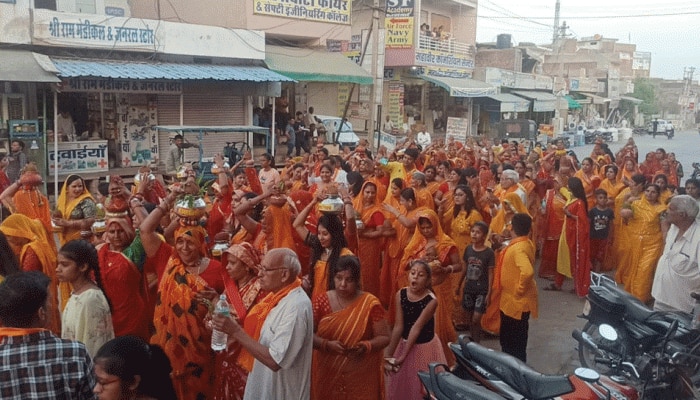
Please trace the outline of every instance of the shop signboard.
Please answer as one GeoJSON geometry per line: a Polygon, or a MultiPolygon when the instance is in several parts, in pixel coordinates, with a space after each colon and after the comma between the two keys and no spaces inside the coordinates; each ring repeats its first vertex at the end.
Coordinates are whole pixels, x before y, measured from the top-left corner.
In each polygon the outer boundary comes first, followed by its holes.
{"type": "Polygon", "coordinates": [[[350,25],[351,21],[352,7],[352,0],[255,0],[254,3],[253,13],[255,14],[297,19],[310,21],[350,25]]]}
{"type": "Polygon", "coordinates": [[[469,125],[469,120],[465,118],[448,117],[446,127],[446,138],[449,142],[450,138],[455,141],[465,143],[468,129],[469,125]]]}
{"type": "Polygon", "coordinates": [[[48,145],[48,157],[49,175],[54,175],[57,166],[59,175],[64,175],[72,173],[83,173],[100,172],[105,173],[108,169],[107,140],[89,140],[91,141],[57,143],[58,149],[58,153],[54,149],[54,144],[48,145]]]}
{"type": "Polygon", "coordinates": [[[387,0],[386,4],[385,23],[385,47],[388,49],[412,48],[414,44],[415,28],[415,15],[414,0],[387,0]]]}
{"type": "Polygon", "coordinates": [[[404,96],[404,87],[403,83],[396,81],[392,81],[388,83],[388,105],[387,112],[395,127],[401,127],[403,124],[404,96]]]}
{"type": "Polygon", "coordinates": [[[109,93],[132,93],[157,94],[178,95],[182,93],[182,82],[169,80],[165,81],[133,80],[128,79],[96,78],[82,77],[78,78],[64,79],[61,84],[61,92],[84,92],[89,91],[109,93]]]}
{"type": "Polygon", "coordinates": [[[379,146],[384,146],[388,152],[392,152],[395,150],[397,143],[397,138],[395,135],[389,134],[383,132],[380,134],[375,136],[375,143],[373,144],[377,147],[376,141],[379,140],[379,146]],[[380,137],[377,139],[376,137],[380,137]]]}

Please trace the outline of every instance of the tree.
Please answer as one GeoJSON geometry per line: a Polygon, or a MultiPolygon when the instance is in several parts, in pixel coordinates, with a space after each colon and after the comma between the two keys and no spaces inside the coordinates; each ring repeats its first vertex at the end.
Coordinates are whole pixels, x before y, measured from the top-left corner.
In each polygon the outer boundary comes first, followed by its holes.
{"type": "Polygon", "coordinates": [[[642,78],[637,78],[634,82],[634,91],[631,96],[632,97],[639,99],[643,101],[638,107],[639,112],[647,116],[658,114],[660,110],[656,100],[656,90],[652,83],[648,79],[642,78]]]}

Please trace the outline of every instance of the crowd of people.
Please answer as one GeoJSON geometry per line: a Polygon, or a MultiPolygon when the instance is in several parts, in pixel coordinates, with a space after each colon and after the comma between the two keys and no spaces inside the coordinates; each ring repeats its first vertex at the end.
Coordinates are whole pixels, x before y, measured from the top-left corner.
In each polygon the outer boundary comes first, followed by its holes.
{"type": "Polygon", "coordinates": [[[0,376],[0,398],[19,399],[31,394],[43,398],[160,399],[313,398],[422,399],[422,390],[416,372],[427,368],[428,362],[456,363],[447,343],[456,341],[458,331],[469,331],[473,341],[480,341],[485,332],[498,336],[502,350],[526,362],[529,319],[538,317],[537,276],[551,281],[544,289],[561,292],[571,278],[573,294],[587,296],[590,271],[607,272],[637,298],[660,309],[688,309],[690,300],[681,296],[700,284],[697,265],[700,237],[697,222],[700,182],[689,179],[680,187],[683,171],[673,155],[660,148],[640,162],[632,138],[615,154],[601,142],[581,160],[562,143],[528,148],[520,142],[491,143],[487,138],[469,138],[465,143],[436,140],[425,146],[410,140],[395,150],[368,151],[366,144],[331,155],[322,145],[276,169],[272,155],[262,154],[258,171],[250,154],[228,169],[221,156],[214,157],[215,183],[200,188],[192,167],[184,163],[174,175],[179,179],[166,188],[149,170],[141,169],[131,189],[117,175],[101,186],[103,195],[91,194],[85,181],[75,174],[66,178],[53,213],[37,186],[42,179],[34,168],[25,168],[17,181],[0,193],[0,200],[13,213],[0,224],[0,376]],[[213,329],[228,335],[227,349],[215,352],[210,347],[213,329]],[[224,294],[230,309],[228,315],[214,312],[214,304],[224,294]],[[62,368],[41,368],[58,362],[62,368]]]}

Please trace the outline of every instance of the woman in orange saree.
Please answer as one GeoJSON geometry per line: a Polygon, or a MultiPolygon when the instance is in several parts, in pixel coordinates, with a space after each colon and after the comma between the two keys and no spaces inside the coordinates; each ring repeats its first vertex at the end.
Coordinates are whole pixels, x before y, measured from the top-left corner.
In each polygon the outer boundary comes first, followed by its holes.
{"type": "Polygon", "coordinates": [[[293,222],[293,226],[297,233],[311,249],[310,267],[308,276],[303,276],[302,285],[312,299],[326,292],[332,284],[333,272],[339,258],[344,255],[351,255],[344,232],[343,223],[338,215],[330,214],[322,214],[318,221],[316,236],[306,228],[306,219],[318,202],[318,197],[314,197],[312,201],[299,213],[293,222]]]}
{"type": "MultiPolygon", "coordinates": [[[[449,210],[454,208],[454,200],[453,198],[454,190],[458,184],[460,184],[461,175],[459,169],[451,169],[447,174],[446,180],[440,185],[435,197],[435,205],[444,209],[442,210],[449,210]]],[[[451,234],[450,218],[446,218],[449,220],[441,219],[440,221],[443,231],[449,235],[451,234]]]]}
{"type": "Polygon", "coordinates": [[[542,241],[540,266],[538,275],[542,278],[552,279],[556,276],[558,246],[565,219],[564,208],[566,204],[566,199],[560,192],[561,186],[560,179],[554,179],[554,188],[547,190],[545,195],[544,202],[542,230],[542,241]]]}
{"type": "MultiPolygon", "coordinates": [[[[390,220],[394,234],[385,238],[387,243],[384,262],[380,279],[380,300],[385,307],[389,307],[392,299],[399,288],[397,282],[398,276],[402,270],[400,264],[405,248],[413,235],[418,220],[417,212],[423,208],[417,207],[415,193],[412,188],[408,188],[400,190],[399,201],[400,203],[398,207],[384,203],[383,207],[390,216],[390,220]]],[[[390,313],[389,318],[393,317],[390,313]]],[[[396,186],[396,191],[399,191],[396,186]]]]}
{"type": "Polygon", "coordinates": [[[70,240],[81,239],[81,231],[89,231],[95,218],[96,212],[96,203],[87,188],[83,179],[77,175],[69,175],[65,180],[58,198],[56,206],[56,210],[61,213],[61,217],[54,218],[54,224],[63,228],[58,234],[61,247],[70,240]]]}
{"type": "MultiPolygon", "coordinates": [[[[48,198],[38,190],[38,185],[42,184],[43,180],[39,174],[34,163],[30,163],[25,166],[18,182],[16,182],[7,187],[0,195],[0,200],[11,212],[24,215],[31,219],[40,221],[45,228],[47,237],[52,237],[53,230],[48,198]]],[[[55,248],[54,242],[50,241],[50,245],[55,248]]]]}
{"type": "Polygon", "coordinates": [[[514,192],[510,192],[504,197],[501,207],[493,218],[489,227],[489,236],[492,248],[496,251],[496,266],[494,270],[494,279],[487,308],[482,318],[481,323],[483,330],[493,334],[498,335],[500,331],[500,300],[501,290],[500,285],[501,263],[497,261],[502,255],[501,248],[504,243],[510,240],[513,235],[511,231],[511,221],[513,216],[517,213],[524,213],[529,215],[527,208],[518,194],[514,192]]]}
{"type": "Polygon", "coordinates": [[[589,157],[585,157],[581,163],[581,169],[574,174],[574,177],[580,179],[583,185],[586,198],[587,208],[589,209],[595,206],[595,199],[594,192],[602,180],[596,175],[593,160],[589,157]]]}
{"type": "MultiPolygon", "coordinates": [[[[460,258],[461,260],[466,249],[471,243],[471,227],[478,221],[483,221],[482,216],[478,210],[473,194],[469,186],[460,184],[455,189],[453,195],[454,204],[453,209],[447,211],[445,216],[441,218],[444,222],[450,217],[450,229],[451,233],[450,237],[455,241],[460,258]]],[[[465,279],[466,269],[463,273],[451,275],[450,279],[453,292],[453,320],[458,328],[466,325],[466,314],[461,305],[463,289],[462,289],[465,279]]]]}
{"type": "Polygon", "coordinates": [[[384,230],[390,229],[389,221],[386,219],[380,202],[376,195],[376,185],[371,182],[365,182],[362,187],[361,194],[353,200],[353,205],[357,214],[361,217],[362,225],[357,228],[358,238],[358,248],[362,250],[359,254],[362,270],[362,289],[376,296],[380,296],[380,280],[384,242],[383,238],[384,230]]]}
{"type": "Polygon", "coordinates": [[[622,217],[631,206],[634,201],[641,199],[646,183],[646,178],[641,174],[635,174],[632,178],[628,187],[622,190],[615,200],[614,215],[618,217],[613,220],[614,234],[610,252],[613,264],[616,266],[615,281],[620,284],[627,281],[629,274],[628,262],[627,261],[630,255],[628,250],[633,247],[632,238],[632,232],[629,225],[629,221],[622,217]]]}
{"type": "Polygon", "coordinates": [[[56,277],[57,254],[55,248],[51,246],[44,227],[39,221],[33,220],[21,214],[11,214],[0,225],[0,230],[5,236],[23,271],[33,270],[42,272],[50,278],[52,282],[49,286],[49,296],[51,317],[47,328],[56,334],[60,336],[61,332],[61,320],[58,301],[58,281],[56,277]]]}
{"type": "MultiPolygon", "coordinates": [[[[245,320],[248,311],[264,297],[267,293],[261,289],[258,280],[258,275],[261,259],[260,253],[248,243],[231,246],[226,252],[228,262],[225,267],[226,271],[222,276],[224,281],[226,297],[230,307],[230,314],[240,323],[245,320]]],[[[237,343],[231,343],[225,350],[217,354],[216,359],[215,382],[217,382],[215,389],[214,400],[242,399],[247,381],[248,371],[237,363],[242,347],[237,343]]]]}
{"type": "MultiPolygon", "coordinates": [[[[429,209],[422,209],[417,213],[418,221],[417,228],[404,252],[404,256],[400,265],[407,266],[414,260],[426,258],[428,251],[434,249],[437,255],[437,263],[429,263],[432,270],[432,286],[438,301],[438,306],[435,316],[435,333],[440,339],[449,365],[454,364],[455,359],[447,344],[456,341],[457,335],[452,319],[454,304],[452,300],[454,293],[449,276],[454,273],[461,273],[463,269],[455,242],[447,235],[443,231],[436,213],[429,209]]],[[[397,287],[408,286],[408,272],[403,268],[397,287]]]]}
{"type": "Polygon", "coordinates": [[[378,299],[371,294],[360,290],[360,262],[355,256],[345,256],[340,258],[333,279],[334,283],[330,290],[312,299],[315,331],[312,365],[311,399],[370,400],[382,399],[384,391],[383,376],[381,370],[383,359],[383,348],[388,345],[390,332],[388,323],[384,317],[385,312],[378,299]]]}
{"type": "Polygon", "coordinates": [[[208,251],[205,243],[206,231],[197,224],[191,225],[192,221],[181,217],[180,224],[175,233],[175,245],[171,246],[160,239],[155,230],[163,214],[167,212],[175,197],[172,192],[141,224],[141,237],[147,256],[153,257],[160,251],[169,251],[170,255],[159,288],[159,298],[154,314],[154,333],[149,342],[161,346],[171,361],[173,384],[179,399],[207,399],[211,397],[213,390],[214,355],[210,348],[211,332],[206,326],[205,319],[208,314],[210,304],[225,290],[222,276],[223,268],[217,260],[207,258],[208,251]]]}

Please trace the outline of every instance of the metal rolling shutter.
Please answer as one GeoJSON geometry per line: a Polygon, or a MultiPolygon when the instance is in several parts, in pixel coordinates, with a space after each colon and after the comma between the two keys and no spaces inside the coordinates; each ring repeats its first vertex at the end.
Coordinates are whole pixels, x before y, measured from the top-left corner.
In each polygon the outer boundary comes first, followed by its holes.
{"type": "MultiPolygon", "coordinates": [[[[184,125],[203,125],[207,126],[228,125],[245,125],[244,97],[232,95],[223,91],[207,92],[187,91],[184,96],[184,125]]],[[[227,142],[243,141],[245,136],[241,133],[213,133],[204,135],[202,145],[204,158],[212,157],[217,153],[222,153],[227,142]]],[[[198,160],[198,149],[187,149],[185,153],[185,160],[198,160]]],[[[196,142],[197,136],[191,134],[188,139],[191,142],[196,142]]]]}

